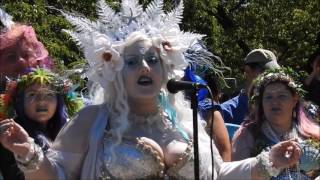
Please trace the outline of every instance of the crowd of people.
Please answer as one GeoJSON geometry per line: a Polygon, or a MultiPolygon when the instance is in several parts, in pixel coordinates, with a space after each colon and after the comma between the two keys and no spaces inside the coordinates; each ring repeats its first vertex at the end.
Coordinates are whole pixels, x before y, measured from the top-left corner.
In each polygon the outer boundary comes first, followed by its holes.
{"type": "Polygon", "coordinates": [[[203,35],[180,31],[179,25],[182,15],[183,1],[170,13],[166,13],[162,10],[161,1],[151,2],[145,10],[132,1],[122,1],[120,12],[112,10],[104,1],[100,0],[98,6],[101,11],[95,22],[68,12],[60,11],[76,30],[65,30],[81,47],[88,66],[85,70],[88,80],[88,91],[95,95],[89,97],[91,105],[85,104],[77,93],[71,80],[64,76],[55,72],[54,64],[43,44],[39,42],[32,27],[14,22],[4,10],[0,9],[1,22],[5,28],[1,30],[0,61],[0,179],[320,179],[320,132],[318,108],[319,104],[319,91],[314,89],[319,86],[320,55],[316,53],[310,59],[310,75],[304,82],[304,86],[298,82],[292,74],[293,70],[279,65],[274,52],[264,49],[254,49],[244,59],[245,87],[238,96],[220,104],[218,96],[219,89],[213,78],[223,78],[218,72],[216,77],[200,74],[199,70],[207,69],[226,68],[203,46],[190,46],[200,41],[203,35]],[[211,88],[215,96],[211,97],[209,90],[201,89],[198,94],[199,122],[195,132],[190,99],[194,91],[180,91],[174,95],[165,87],[171,78],[199,83],[211,88]],[[226,124],[233,124],[240,128],[230,130],[226,124]],[[307,106],[304,97],[311,102],[307,106]]]}

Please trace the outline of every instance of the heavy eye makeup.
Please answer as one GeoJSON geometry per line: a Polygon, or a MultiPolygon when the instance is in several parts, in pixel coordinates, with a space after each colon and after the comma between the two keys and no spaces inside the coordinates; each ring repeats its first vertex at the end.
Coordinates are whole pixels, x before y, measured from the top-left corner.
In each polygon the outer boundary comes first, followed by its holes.
{"type": "Polygon", "coordinates": [[[160,62],[160,58],[157,55],[153,54],[147,54],[143,56],[141,54],[140,56],[138,55],[127,56],[125,59],[125,65],[129,67],[136,67],[141,64],[144,59],[150,66],[158,64],[160,62]]]}
{"type": "Polygon", "coordinates": [[[133,68],[138,66],[139,65],[140,57],[138,56],[129,56],[125,58],[125,65],[128,67],[133,68]]]}

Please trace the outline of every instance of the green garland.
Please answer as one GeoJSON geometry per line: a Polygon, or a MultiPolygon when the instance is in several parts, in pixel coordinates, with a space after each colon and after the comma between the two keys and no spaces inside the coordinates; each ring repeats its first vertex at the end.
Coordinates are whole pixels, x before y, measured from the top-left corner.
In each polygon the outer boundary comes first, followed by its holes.
{"type": "Polygon", "coordinates": [[[0,95],[0,121],[4,119],[13,118],[15,114],[12,103],[11,99],[14,97],[15,90],[17,85],[16,82],[12,81],[8,81],[10,82],[7,82],[5,92],[1,94],[0,95]]]}
{"type": "Polygon", "coordinates": [[[40,68],[35,68],[29,73],[20,77],[17,81],[18,83],[18,91],[23,91],[28,87],[33,84],[48,85],[52,86],[55,90],[59,90],[62,86],[63,88],[63,81],[59,79],[57,75],[53,73],[48,70],[40,68]]]}
{"type": "Polygon", "coordinates": [[[280,67],[282,68],[274,69],[269,69],[264,72],[256,78],[253,82],[253,93],[250,99],[251,103],[255,103],[255,102],[260,95],[262,95],[263,92],[266,86],[273,82],[274,82],[278,81],[287,83],[288,87],[294,90],[300,97],[304,97],[304,96],[306,92],[302,87],[304,86],[299,82],[299,76],[292,68],[286,67],[280,67]]]}
{"type": "Polygon", "coordinates": [[[73,90],[76,88],[72,88],[72,84],[69,80],[65,79],[61,79],[58,75],[48,70],[41,68],[36,68],[26,75],[21,76],[17,81],[17,86],[18,91],[22,91],[26,89],[28,87],[33,84],[50,85],[58,94],[62,94],[63,96],[64,101],[69,117],[73,116],[82,108],[84,104],[82,98],[78,97],[78,94],[73,90]]]}

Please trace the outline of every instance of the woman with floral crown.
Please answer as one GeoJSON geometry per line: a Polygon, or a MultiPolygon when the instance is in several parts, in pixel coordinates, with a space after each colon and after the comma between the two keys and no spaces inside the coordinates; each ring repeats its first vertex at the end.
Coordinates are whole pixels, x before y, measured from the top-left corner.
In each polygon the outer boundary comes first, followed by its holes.
{"type": "MultiPolygon", "coordinates": [[[[121,11],[116,13],[102,0],[98,2],[99,18],[95,23],[87,19],[62,12],[68,20],[76,26],[76,32],[67,31],[82,47],[86,58],[90,66],[88,77],[93,81],[99,82],[104,91],[99,96],[104,99],[104,103],[87,107],[80,111],[77,116],[64,127],[47,153],[43,156],[42,152],[34,151],[36,146],[24,132],[8,130],[1,134],[1,142],[6,144],[19,157],[20,166],[28,179],[150,179],[161,178],[194,179],[194,167],[191,111],[182,94],[172,95],[164,88],[169,78],[179,78],[183,76],[183,70],[187,65],[182,52],[195,40],[203,36],[196,34],[180,32],[178,24],[181,20],[183,1],[171,12],[167,14],[162,11],[163,1],[157,0],[153,2],[143,11],[137,0],[122,0],[121,11]],[[19,150],[12,147],[26,145],[19,150]],[[4,141],[10,137],[13,141],[4,141]]],[[[199,127],[199,174],[199,179],[238,178],[240,173],[243,179],[256,178],[278,174],[279,170],[297,162],[301,153],[296,141],[287,141],[274,146],[270,151],[262,153],[256,158],[252,158],[237,162],[224,163],[214,145],[210,149],[210,140],[201,123],[199,127]],[[285,153],[292,153],[291,157],[285,158],[285,153]],[[213,154],[211,161],[211,149],[213,154]]],[[[18,127],[11,126],[14,130],[18,127]]]]}
{"type": "MultiPolygon", "coordinates": [[[[283,69],[268,70],[261,75],[255,80],[251,91],[252,109],[249,116],[237,132],[233,140],[233,149],[232,160],[240,160],[258,155],[262,150],[275,144],[292,138],[298,139],[300,146],[305,152],[302,156],[299,163],[285,170],[278,176],[272,179],[309,179],[304,172],[314,171],[320,169],[320,155],[319,151],[320,145],[320,127],[306,116],[302,104],[302,99],[304,91],[301,85],[294,81],[288,74],[293,74],[293,70],[289,68],[281,68],[283,69]]],[[[316,176],[314,174],[310,176],[316,176]]]]}

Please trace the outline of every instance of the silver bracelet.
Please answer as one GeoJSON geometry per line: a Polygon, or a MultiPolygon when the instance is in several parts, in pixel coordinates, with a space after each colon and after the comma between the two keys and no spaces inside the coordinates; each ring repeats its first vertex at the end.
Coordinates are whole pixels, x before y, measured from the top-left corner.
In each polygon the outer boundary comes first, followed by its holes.
{"type": "Polygon", "coordinates": [[[43,161],[44,157],[43,151],[42,151],[41,147],[36,144],[33,139],[29,137],[28,140],[29,145],[30,143],[31,148],[27,155],[23,158],[18,155],[15,154],[15,157],[17,164],[21,171],[26,172],[30,172],[38,170],[40,166],[43,161]]]}
{"type": "Polygon", "coordinates": [[[272,177],[274,177],[278,176],[281,171],[280,169],[273,167],[273,163],[269,160],[270,152],[268,151],[263,151],[256,157],[257,159],[257,167],[258,171],[261,175],[262,176],[268,179],[272,177]]]}

